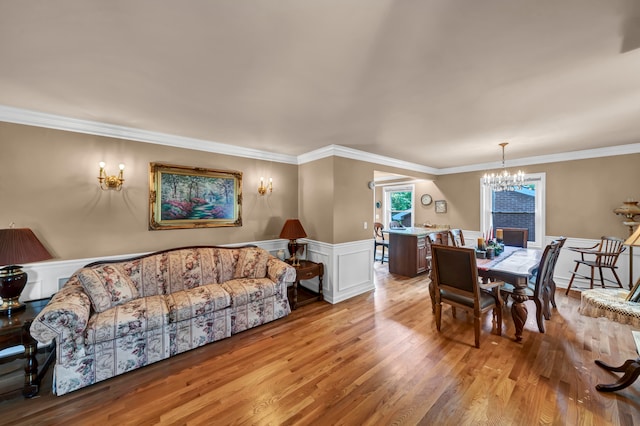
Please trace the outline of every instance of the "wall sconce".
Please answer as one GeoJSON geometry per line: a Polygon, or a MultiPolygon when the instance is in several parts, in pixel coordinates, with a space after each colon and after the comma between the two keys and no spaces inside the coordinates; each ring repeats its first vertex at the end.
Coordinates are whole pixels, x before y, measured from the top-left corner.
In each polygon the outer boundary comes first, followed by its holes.
{"type": "Polygon", "coordinates": [[[104,169],[105,163],[100,161],[99,166],[100,167],[98,181],[99,179],[100,188],[103,190],[107,190],[114,189],[120,191],[122,187],[124,180],[123,176],[124,164],[120,164],[119,167],[120,170],[118,176],[113,175],[108,177],[104,169]]]}
{"type": "Polygon", "coordinates": [[[258,187],[258,191],[259,195],[264,195],[268,192],[271,193],[273,189],[272,186],[272,178],[269,178],[269,182],[267,186],[265,186],[264,181],[264,177],[260,177],[260,186],[258,187]]]}

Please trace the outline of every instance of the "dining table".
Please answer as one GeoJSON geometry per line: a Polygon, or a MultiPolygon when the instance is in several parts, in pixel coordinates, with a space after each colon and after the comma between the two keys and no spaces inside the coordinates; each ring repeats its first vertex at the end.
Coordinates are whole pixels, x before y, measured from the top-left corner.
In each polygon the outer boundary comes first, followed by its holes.
{"type": "Polygon", "coordinates": [[[530,279],[539,265],[543,253],[541,249],[505,246],[503,252],[491,259],[477,259],[478,276],[486,281],[491,280],[504,281],[514,286],[514,290],[512,296],[513,301],[511,311],[515,327],[515,341],[521,341],[524,328],[528,315],[528,311],[524,302],[528,300],[526,290],[530,279]]]}

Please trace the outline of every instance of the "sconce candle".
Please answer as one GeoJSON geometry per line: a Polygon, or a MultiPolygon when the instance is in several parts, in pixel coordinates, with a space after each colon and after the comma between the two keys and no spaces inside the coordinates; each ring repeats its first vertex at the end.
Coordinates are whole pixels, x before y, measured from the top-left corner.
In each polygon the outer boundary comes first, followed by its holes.
{"type": "Polygon", "coordinates": [[[261,195],[265,195],[267,191],[270,193],[272,192],[272,178],[269,178],[269,182],[268,186],[265,186],[264,181],[264,177],[260,177],[260,185],[258,189],[258,193],[261,195]]]}
{"type": "Polygon", "coordinates": [[[115,175],[109,176],[105,171],[106,162],[99,162],[99,176],[98,178],[101,190],[105,190],[114,189],[118,191],[122,190],[122,185],[124,181],[123,175],[123,171],[125,167],[123,163],[119,164],[119,173],[116,177],[115,175]]]}

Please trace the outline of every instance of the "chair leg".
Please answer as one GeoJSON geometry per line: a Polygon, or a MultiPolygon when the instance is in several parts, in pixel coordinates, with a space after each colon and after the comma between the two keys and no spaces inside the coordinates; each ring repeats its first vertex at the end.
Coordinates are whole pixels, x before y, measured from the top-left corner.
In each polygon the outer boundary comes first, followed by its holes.
{"type": "Polygon", "coordinates": [[[555,281],[552,278],[550,281],[550,301],[553,308],[557,308],[555,297],[556,288],[557,288],[555,281]]]}
{"type": "Polygon", "coordinates": [[[474,329],[475,343],[475,347],[478,348],[480,347],[480,316],[475,316],[474,314],[474,329]]]}
{"type": "Polygon", "coordinates": [[[576,274],[580,264],[576,262],[576,266],[572,274],[572,276],[568,285],[565,295],[568,295],[569,291],[571,287],[576,274]]]}
{"type": "Polygon", "coordinates": [[[594,283],[594,277],[595,267],[592,266],[591,268],[590,289],[593,289],[594,283]]]}
{"type": "Polygon", "coordinates": [[[602,288],[605,288],[605,283],[604,281],[602,267],[598,267],[600,279],[602,288]]]}
{"type": "Polygon", "coordinates": [[[383,244],[382,247],[382,251],[381,264],[384,264],[385,252],[386,247],[383,244]]]}
{"type": "Polygon", "coordinates": [[[441,303],[436,303],[435,307],[435,311],[436,327],[438,332],[440,332],[441,328],[441,314],[442,308],[441,303]]]}
{"type": "Polygon", "coordinates": [[[537,323],[540,333],[544,333],[545,331],[544,322],[542,301],[537,298],[533,298],[534,302],[536,306],[536,317],[537,323]]]}
{"type": "Polygon", "coordinates": [[[496,326],[497,331],[497,335],[500,336],[502,335],[502,306],[495,305],[497,306],[494,309],[494,314],[496,318],[497,323],[496,326]]]}
{"type": "Polygon", "coordinates": [[[611,269],[615,277],[620,288],[623,288],[623,286],[619,277],[615,270],[615,269],[611,268],[613,269],[611,269]]]}

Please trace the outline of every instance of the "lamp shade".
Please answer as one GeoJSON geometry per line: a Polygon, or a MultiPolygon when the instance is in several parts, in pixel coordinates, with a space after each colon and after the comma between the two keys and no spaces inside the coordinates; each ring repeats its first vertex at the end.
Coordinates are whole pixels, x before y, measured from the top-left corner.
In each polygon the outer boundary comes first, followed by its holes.
{"type": "Polygon", "coordinates": [[[303,227],[298,219],[288,219],[285,223],[280,234],[280,238],[288,239],[290,240],[294,240],[298,238],[303,238],[308,237],[303,227]]]}
{"type": "Polygon", "coordinates": [[[640,246],[640,227],[638,227],[634,233],[624,242],[625,245],[630,246],[640,246]]]}
{"type": "Polygon", "coordinates": [[[0,229],[0,265],[14,265],[41,261],[51,259],[51,255],[29,228],[10,228],[8,229],[0,229]]]}

